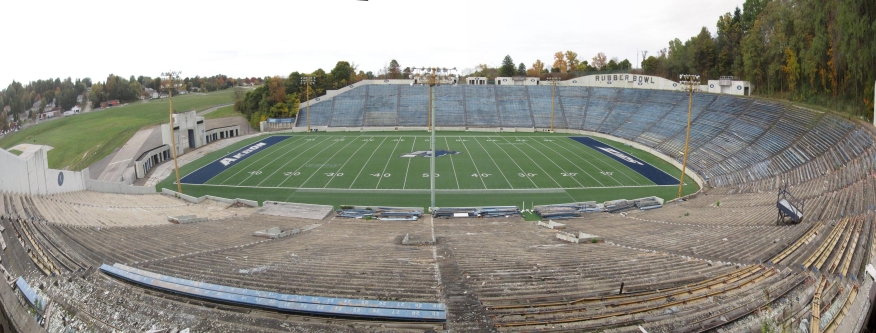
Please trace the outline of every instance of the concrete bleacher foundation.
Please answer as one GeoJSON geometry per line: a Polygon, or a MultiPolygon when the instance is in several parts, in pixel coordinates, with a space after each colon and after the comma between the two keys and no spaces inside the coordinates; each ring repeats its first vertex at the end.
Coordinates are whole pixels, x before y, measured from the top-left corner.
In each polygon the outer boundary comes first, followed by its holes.
{"type": "Polygon", "coordinates": [[[274,239],[281,238],[297,234],[301,232],[301,229],[297,228],[293,229],[282,230],[278,227],[274,227],[264,230],[260,230],[253,233],[253,236],[258,237],[274,239]]]}
{"type": "Polygon", "coordinates": [[[200,222],[206,221],[208,219],[203,217],[199,218],[195,215],[182,215],[178,216],[168,216],[168,221],[172,223],[180,224],[184,224],[200,222]]]}
{"type": "Polygon", "coordinates": [[[333,207],[325,205],[306,204],[270,201],[265,201],[262,208],[261,208],[255,212],[259,214],[288,217],[311,219],[321,220],[327,217],[333,211],[333,207]]]}

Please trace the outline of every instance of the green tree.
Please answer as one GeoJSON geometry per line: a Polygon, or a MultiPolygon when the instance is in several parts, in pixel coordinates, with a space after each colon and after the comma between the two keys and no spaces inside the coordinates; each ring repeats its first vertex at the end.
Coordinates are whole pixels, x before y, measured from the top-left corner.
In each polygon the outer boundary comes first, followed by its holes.
{"type": "Polygon", "coordinates": [[[525,64],[521,62],[518,66],[516,74],[518,76],[526,76],[527,72],[527,70],[525,64]]]}
{"type": "Polygon", "coordinates": [[[501,66],[500,66],[498,75],[501,77],[509,77],[514,76],[516,72],[515,70],[515,66],[512,59],[510,55],[506,55],[503,60],[501,66]]]}
{"type": "Polygon", "coordinates": [[[400,78],[401,70],[399,63],[394,59],[393,58],[390,62],[388,70],[391,79],[398,79],[400,78]]]}
{"type": "Polygon", "coordinates": [[[619,63],[618,64],[618,68],[622,70],[627,70],[631,69],[632,65],[628,59],[625,59],[619,63]]]}

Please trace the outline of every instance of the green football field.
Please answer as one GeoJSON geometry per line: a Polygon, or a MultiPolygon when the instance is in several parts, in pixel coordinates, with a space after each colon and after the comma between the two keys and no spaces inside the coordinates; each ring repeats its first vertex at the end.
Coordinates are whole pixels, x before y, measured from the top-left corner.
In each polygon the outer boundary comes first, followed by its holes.
{"type": "MultiPolygon", "coordinates": [[[[183,193],[197,196],[208,194],[225,197],[327,204],[429,206],[430,136],[425,132],[365,132],[361,133],[302,133],[275,135],[288,137],[225,168],[215,168],[216,161],[271,135],[249,139],[208,155],[182,168],[183,193]],[[185,176],[204,168],[212,168],[203,184],[187,184],[185,176]]],[[[579,201],[599,201],[655,195],[668,199],[676,197],[678,185],[657,185],[647,177],[601,152],[571,139],[568,135],[540,133],[501,133],[438,132],[436,139],[436,171],[437,205],[442,206],[508,205],[559,203],[579,201]]],[[[677,178],[680,173],[678,169],[648,153],[615,142],[599,139],[603,143],[632,156],[677,178]]],[[[177,190],[172,178],[158,186],[177,190]]],[[[696,191],[696,185],[686,181],[685,194],[696,191]]]]}

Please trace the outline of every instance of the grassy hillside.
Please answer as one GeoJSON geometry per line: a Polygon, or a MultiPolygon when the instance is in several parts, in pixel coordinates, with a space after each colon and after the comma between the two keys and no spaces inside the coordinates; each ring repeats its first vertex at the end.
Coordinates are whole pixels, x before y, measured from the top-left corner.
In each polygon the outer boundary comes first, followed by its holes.
{"type": "MultiPolygon", "coordinates": [[[[37,125],[7,136],[0,141],[0,147],[6,149],[21,143],[28,143],[48,145],[56,148],[48,151],[49,167],[59,169],[80,170],[107,156],[115,149],[120,147],[126,142],[141,128],[168,122],[168,99],[160,100],[153,100],[146,103],[136,102],[128,105],[66,117],[37,125]]],[[[206,109],[213,105],[230,103],[232,90],[229,89],[206,94],[192,94],[174,97],[174,109],[180,112],[206,109]]]]}
{"type": "Polygon", "coordinates": [[[205,114],[204,117],[206,119],[214,119],[230,117],[237,116],[243,116],[241,113],[234,111],[233,106],[227,106],[218,109],[212,112],[205,114]]]}

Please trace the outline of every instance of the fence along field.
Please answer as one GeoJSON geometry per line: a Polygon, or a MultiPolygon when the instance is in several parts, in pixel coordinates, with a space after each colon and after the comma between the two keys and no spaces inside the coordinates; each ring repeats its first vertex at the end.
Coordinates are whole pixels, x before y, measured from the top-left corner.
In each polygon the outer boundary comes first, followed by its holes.
{"type": "MultiPolygon", "coordinates": [[[[226,192],[235,197],[248,193],[253,200],[281,200],[333,204],[358,203],[380,197],[400,199],[405,202],[416,201],[429,189],[429,158],[424,156],[430,148],[429,137],[421,133],[358,133],[354,134],[298,134],[287,136],[264,136],[207,156],[182,171],[184,188],[197,193],[221,195],[226,192]]],[[[650,195],[673,198],[679,181],[673,176],[678,170],[653,156],[621,145],[593,141],[603,145],[606,149],[651,169],[651,174],[637,172],[624,164],[628,162],[573,140],[565,135],[521,134],[509,135],[499,134],[439,133],[436,144],[436,186],[448,203],[502,202],[510,204],[546,199],[562,202],[640,197],[650,195]]],[[[172,181],[164,183],[169,189],[172,181]]],[[[694,186],[685,191],[696,191],[694,186]]]]}

